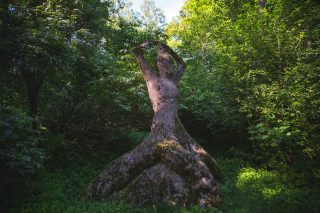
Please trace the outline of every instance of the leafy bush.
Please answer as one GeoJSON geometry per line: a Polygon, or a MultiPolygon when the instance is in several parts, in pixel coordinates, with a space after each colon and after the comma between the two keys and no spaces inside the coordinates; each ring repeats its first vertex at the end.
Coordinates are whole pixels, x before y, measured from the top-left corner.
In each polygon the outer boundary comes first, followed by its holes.
{"type": "MultiPolygon", "coordinates": [[[[227,0],[217,1],[207,1],[187,0],[183,9],[183,14],[178,22],[172,23],[169,27],[170,34],[179,41],[179,48],[188,61],[188,69],[182,83],[181,95],[185,95],[185,104],[220,135],[235,135],[248,131],[252,143],[251,150],[258,160],[270,168],[288,167],[292,166],[314,178],[319,178],[320,147],[319,142],[320,138],[319,119],[320,112],[319,61],[319,19],[320,5],[314,1],[267,0],[261,11],[256,1],[240,1],[234,4],[227,0]]],[[[239,144],[243,141],[237,137],[233,137],[239,144]]]]}
{"type": "Polygon", "coordinates": [[[39,138],[38,136],[39,132],[34,132],[31,128],[31,124],[32,118],[18,111],[11,108],[5,107],[0,107],[0,159],[2,171],[6,171],[9,173],[21,175],[33,174],[41,168],[42,168],[45,156],[44,152],[39,146],[39,138]]]}
{"type": "MultiPolygon", "coordinates": [[[[314,173],[319,162],[320,146],[318,142],[320,138],[319,129],[319,112],[320,103],[319,88],[319,74],[319,69],[314,65],[307,65],[301,63],[295,67],[286,69],[282,74],[281,80],[275,80],[271,83],[267,84],[259,84],[254,81],[251,94],[243,104],[242,108],[247,114],[252,123],[249,129],[254,146],[254,152],[269,165],[275,168],[282,165],[293,165],[298,169],[303,170],[318,178],[316,173],[314,173]]],[[[253,82],[248,78],[246,78],[247,82],[253,82]]]]}

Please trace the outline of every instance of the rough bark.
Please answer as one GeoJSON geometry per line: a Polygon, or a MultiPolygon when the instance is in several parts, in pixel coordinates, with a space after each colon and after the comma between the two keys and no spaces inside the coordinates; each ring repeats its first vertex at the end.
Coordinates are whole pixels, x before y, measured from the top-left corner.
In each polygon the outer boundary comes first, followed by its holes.
{"type": "Polygon", "coordinates": [[[38,128],[38,124],[36,120],[37,115],[38,111],[38,107],[39,101],[40,90],[43,80],[41,76],[36,74],[36,73],[28,71],[23,72],[23,74],[25,80],[27,88],[28,94],[29,112],[30,110],[29,114],[33,119],[32,124],[32,128],[33,130],[37,130],[38,128]]]}
{"type": "Polygon", "coordinates": [[[203,206],[209,206],[222,207],[222,198],[216,180],[221,175],[216,162],[186,131],[179,119],[177,106],[178,100],[178,93],[177,86],[182,76],[185,69],[185,64],[181,58],[168,46],[160,42],[146,42],[136,48],[134,52],[138,63],[146,81],[148,91],[154,113],[150,134],[136,148],[110,163],[102,173],[95,179],[90,184],[87,189],[88,194],[92,197],[96,199],[122,200],[139,205],[169,204],[186,206],[192,204],[199,204],[203,206]],[[152,70],[151,66],[147,63],[144,57],[143,49],[153,45],[157,46],[158,53],[157,62],[158,73],[152,70]]]}

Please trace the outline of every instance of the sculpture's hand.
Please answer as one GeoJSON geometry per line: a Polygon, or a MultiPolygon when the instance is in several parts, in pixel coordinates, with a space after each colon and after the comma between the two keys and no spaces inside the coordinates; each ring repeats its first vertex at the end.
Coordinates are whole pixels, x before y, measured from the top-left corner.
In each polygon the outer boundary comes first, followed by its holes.
{"type": "Polygon", "coordinates": [[[146,48],[150,46],[150,42],[145,42],[140,45],[138,46],[141,48],[146,48]]]}
{"type": "Polygon", "coordinates": [[[145,41],[145,42],[138,46],[138,48],[145,48],[143,49],[149,48],[153,46],[158,44],[158,42],[156,41],[145,41]]]}
{"type": "Polygon", "coordinates": [[[153,41],[154,42],[147,41],[143,43],[136,47],[133,52],[136,54],[141,54],[143,53],[143,49],[145,49],[149,48],[154,45],[157,44],[153,41]]]}

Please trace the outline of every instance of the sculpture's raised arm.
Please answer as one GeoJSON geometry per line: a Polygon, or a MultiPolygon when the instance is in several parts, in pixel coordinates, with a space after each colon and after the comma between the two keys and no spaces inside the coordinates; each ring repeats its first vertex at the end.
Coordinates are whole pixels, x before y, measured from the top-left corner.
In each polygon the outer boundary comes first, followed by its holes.
{"type": "Polygon", "coordinates": [[[136,57],[137,62],[140,68],[143,73],[143,75],[146,81],[148,81],[155,77],[155,75],[151,67],[146,60],[144,56],[144,52],[143,49],[153,45],[153,42],[144,42],[144,43],[140,45],[134,49],[134,53],[136,57]]]}

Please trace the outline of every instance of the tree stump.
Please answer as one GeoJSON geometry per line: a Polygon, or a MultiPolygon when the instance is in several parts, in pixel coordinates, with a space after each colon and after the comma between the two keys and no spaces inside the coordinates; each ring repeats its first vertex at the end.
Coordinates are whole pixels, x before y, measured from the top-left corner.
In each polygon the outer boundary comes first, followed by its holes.
{"type": "Polygon", "coordinates": [[[222,197],[215,179],[221,175],[216,162],[187,132],[178,117],[178,93],[177,86],[182,76],[186,66],[183,60],[168,46],[161,42],[155,41],[153,42],[146,42],[137,47],[134,52],[138,63],[145,79],[154,114],[150,134],[138,146],[121,157],[111,162],[102,173],[89,184],[87,192],[92,198],[100,200],[104,199],[115,200],[121,200],[138,205],[149,205],[164,204],[186,206],[193,204],[199,204],[203,206],[222,207],[222,197]],[[153,45],[157,46],[157,66],[158,72],[153,71],[151,67],[145,59],[143,50],[153,45]]]}

